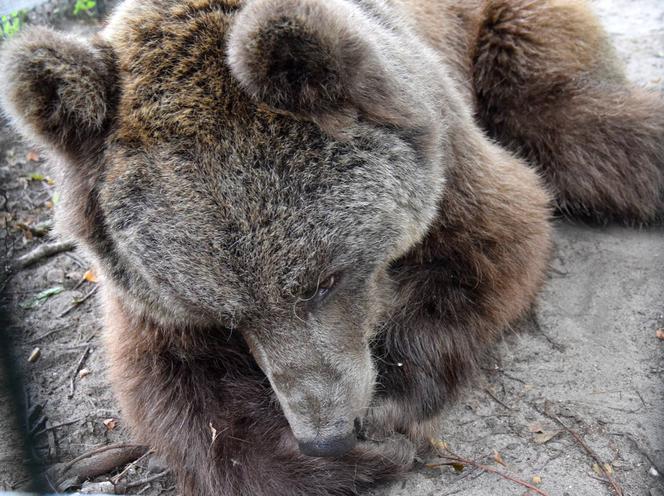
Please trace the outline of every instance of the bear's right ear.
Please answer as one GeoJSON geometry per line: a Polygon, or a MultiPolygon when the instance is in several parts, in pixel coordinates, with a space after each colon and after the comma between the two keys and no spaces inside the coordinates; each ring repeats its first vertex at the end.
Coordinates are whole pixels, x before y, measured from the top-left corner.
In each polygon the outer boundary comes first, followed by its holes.
{"type": "Polygon", "coordinates": [[[392,124],[413,123],[414,107],[409,79],[403,68],[399,50],[395,50],[393,36],[354,2],[346,0],[249,0],[236,17],[228,38],[228,62],[233,74],[243,87],[254,99],[275,109],[309,117],[320,122],[340,114],[362,113],[372,119],[392,124]]]}
{"type": "Polygon", "coordinates": [[[68,154],[79,155],[85,153],[87,145],[94,143],[102,134],[111,116],[115,98],[116,72],[112,49],[100,43],[96,45],[72,36],[61,34],[47,28],[35,27],[24,31],[15,38],[7,42],[0,53],[0,102],[11,122],[26,138],[68,154]]]}

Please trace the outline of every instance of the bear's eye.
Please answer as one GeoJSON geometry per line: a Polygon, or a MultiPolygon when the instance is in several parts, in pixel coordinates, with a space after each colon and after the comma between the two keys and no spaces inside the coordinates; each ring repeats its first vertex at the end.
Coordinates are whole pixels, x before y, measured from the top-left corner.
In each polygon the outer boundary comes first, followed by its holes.
{"type": "Polygon", "coordinates": [[[333,274],[321,281],[318,285],[315,297],[316,301],[321,301],[329,295],[339,280],[339,276],[337,274],[333,274]]]}

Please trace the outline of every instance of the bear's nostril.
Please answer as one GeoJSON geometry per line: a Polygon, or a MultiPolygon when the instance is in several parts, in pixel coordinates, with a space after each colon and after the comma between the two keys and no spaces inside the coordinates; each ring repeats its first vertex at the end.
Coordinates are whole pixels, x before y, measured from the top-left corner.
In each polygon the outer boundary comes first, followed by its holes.
{"type": "Polygon", "coordinates": [[[327,438],[319,438],[309,441],[298,442],[300,451],[305,455],[315,457],[340,457],[347,453],[357,444],[356,432],[352,432],[346,436],[342,436],[327,438]]]}

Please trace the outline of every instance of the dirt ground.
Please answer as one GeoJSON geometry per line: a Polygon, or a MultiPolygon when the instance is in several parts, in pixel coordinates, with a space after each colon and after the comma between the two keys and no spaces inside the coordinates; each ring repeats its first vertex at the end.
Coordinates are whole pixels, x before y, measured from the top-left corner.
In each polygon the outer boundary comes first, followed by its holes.
{"type": "MultiPolygon", "coordinates": [[[[467,461],[450,466],[443,457],[426,459],[405,481],[373,491],[374,496],[437,496],[450,495],[499,496],[532,494],[522,484],[475,466],[479,463],[537,487],[550,496],[601,496],[613,494],[600,464],[629,496],[664,496],[664,341],[656,339],[656,330],[664,327],[664,227],[639,230],[616,227],[597,228],[561,220],[556,223],[556,251],[552,271],[532,319],[508,336],[485,365],[484,373],[445,414],[440,435],[451,451],[467,461]]],[[[33,413],[31,425],[39,454],[49,464],[65,462],[100,445],[128,440],[128,434],[107,382],[99,336],[101,324],[95,298],[96,282],[84,279],[90,263],[75,251],[56,255],[5,280],[6,293],[16,305],[13,325],[6,329],[15,340],[17,358],[25,373],[25,395],[33,413]],[[39,347],[40,357],[31,363],[28,358],[39,347]],[[40,299],[44,290],[51,290],[52,296],[40,299]]],[[[43,158],[0,122],[0,237],[0,245],[11,259],[49,240],[40,232],[51,216],[52,204],[58,202],[58,184],[50,184],[43,158]]],[[[593,4],[611,34],[632,78],[645,86],[664,88],[664,0],[593,0],[593,4]]],[[[16,454],[18,440],[12,432],[6,397],[0,397],[0,491],[20,488],[26,475],[16,454]]],[[[31,15],[33,22],[47,21],[70,31],[85,33],[95,29],[96,19],[72,19],[51,9],[58,2],[31,15]]],[[[172,478],[166,476],[134,487],[130,492],[154,496],[175,494],[172,478]]],[[[124,481],[143,481],[164,469],[148,456],[127,471],[124,481]]],[[[96,479],[106,481],[118,471],[96,479]]]]}

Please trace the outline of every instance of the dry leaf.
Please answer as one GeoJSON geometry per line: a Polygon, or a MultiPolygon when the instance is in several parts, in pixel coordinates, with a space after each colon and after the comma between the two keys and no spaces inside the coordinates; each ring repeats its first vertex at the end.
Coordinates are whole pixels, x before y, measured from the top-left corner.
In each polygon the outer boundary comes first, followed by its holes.
{"type": "Polygon", "coordinates": [[[28,180],[37,182],[41,182],[45,180],[47,178],[42,173],[36,172],[31,172],[27,177],[28,180]]]}
{"type": "Polygon", "coordinates": [[[96,283],[97,283],[97,279],[94,273],[90,270],[87,270],[83,276],[83,279],[89,282],[96,283]]]}
{"type": "Polygon", "coordinates": [[[529,431],[532,433],[540,433],[544,432],[544,429],[540,422],[535,422],[529,426],[529,431]]]}
{"type": "Polygon", "coordinates": [[[613,470],[612,466],[608,463],[605,463],[603,466],[605,471],[608,475],[612,475],[613,474],[613,470]]]}
{"type": "Polygon", "coordinates": [[[37,162],[41,159],[40,158],[39,153],[34,150],[27,151],[26,158],[28,161],[37,162]]]}
{"type": "Polygon", "coordinates": [[[458,462],[454,462],[450,465],[453,467],[454,471],[459,473],[463,471],[465,467],[462,463],[458,462]]]}
{"type": "Polygon", "coordinates": [[[536,443],[539,444],[544,444],[548,442],[559,434],[562,431],[543,431],[545,432],[536,433],[533,438],[536,443]]]}
{"type": "Polygon", "coordinates": [[[661,340],[664,340],[664,328],[661,328],[656,331],[656,337],[661,340]]]}
{"type": "Polygon", "coordinates": [[[542,479],[541,476],[537,475],[536,475],[532,477],[532,482],[537,485],[541,484],[542,483],[542,479]]]}
{"type": "Polygon", "coordinates": [[[80,379],[87,377],[92,372],[87,368],[83,368],[79,371],[78,375],[80,379]]]}
{"type": "Polygon", "coordinates": [[[507,467],[507,465],[498,451],[494,449],[494,458],[496,462],[503,466],[507,467]]]}
{"type": "Polygon", "coordinates": [[[592,468],[593,472],[599,476],[602,476],[603,474],[603,473],[600,467],[597,463],[596,463],[592,465],[592,468]]]}
{"type": "Polygon", "coordinates": [[[34,348],[30,355],[29,354],[28,362],[33,363],[35,363],[40,358],[41,354],[41,350],[39,347],[35,347],[37,348],[34,348]]]}
{"type": "Polygon", "coordinates": [[[112,431],[117,427],[117,422],[114,418],[104,419],[103,423],[107,429],[107,430],[112,431]]]}

